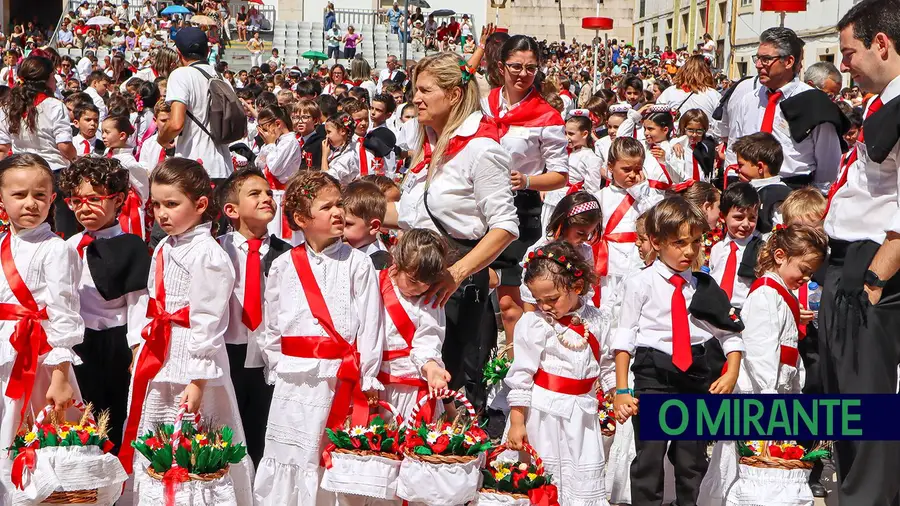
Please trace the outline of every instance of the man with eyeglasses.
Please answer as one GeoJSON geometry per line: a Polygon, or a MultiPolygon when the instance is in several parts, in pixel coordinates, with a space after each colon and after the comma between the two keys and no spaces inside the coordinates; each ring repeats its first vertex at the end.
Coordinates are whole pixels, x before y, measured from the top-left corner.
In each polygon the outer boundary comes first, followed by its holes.
{"type": "Polygon", "coordinates": [[[793,188],[812,184],[824,191],[837,177],[841,154],[840,132],[842,115],[836,105],[823,93],[798,80],[804,43],[791,28],[774,27],[761,33],[759,46],[753,58],[761,85],[751,93],[746,92],[739,98],[734,115],[729,117],[728,136],[732,141],[759,131],[770,133],[780,142],[784,155],[784,163],[781,168],[780,179],[793,188]]]}
{"type": "Polygon", "coordinates": [[[394,55],[388,55],[386,62],[386,68],[381,71],[378,78],[378,82],[376,84],[376,93],[378,94],[382,93],[382,85],[385,80],[389,80],[393,81],[399,70],[400,66],[397,57],[394,55]]]}
{"type": "MultiPolygon", "coordinates": [[[[900,0],[862,0],[847,12],[838,24],[842,71],[847,72],[865,92],[877,94],[864,105],[864,123],[856,143],[846,155],[839,178],[830,191],[823,228],[829,239],[829,253],[819,321],[821,368],[826,393],[855,394],[897,394],[899,354],[896,332],[900,324],[900,204],[898,124],[900,120],[900,6],[900,0]]],[[[835,441],[835,446],[840,505],[886,506],[897,502],[900,485],[900,441],[835,441]]]]}

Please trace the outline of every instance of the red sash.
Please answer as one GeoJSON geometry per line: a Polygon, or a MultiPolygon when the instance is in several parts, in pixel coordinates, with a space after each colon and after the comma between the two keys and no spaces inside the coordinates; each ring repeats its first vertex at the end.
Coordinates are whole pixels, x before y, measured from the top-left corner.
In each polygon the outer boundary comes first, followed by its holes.
{"type": "MultiPolygon", "coordinates": [[[[795,296],[782,285],[772,278],[766,277],[760,277],[751,286],[749,293],[752,293],[759,288],[763,286],[767,286],[773,288],[781,296],[788,306],[794,318],[796,324],[799,330],[800,324],[799,303],[795,296]]],[[[798,367],[799,352],[796,347],[780,345],[780,360],[782,364],[789,365],[793,367],[798,367]]]]}
{"type": "MultiPolygon", "coordinates": [[[[292,237],[293,232],[289,225],[288,217],[282,204],[281,211],[281,228],[282,230],[281,235],[283,239],[290,241],[292,237]]],[[[270,186],[274,190],[284,190],[287,185],[281,183],[269,170],[267,165],[264,169],[264,175],[270,186]]]]}
{"type": "Polygon", "coordinates": [[[358,142],[358,152],[360,172],[360,176],[365,176],[369,174],[368,165],[368,160],[366,150],[364,144],[364,138],[360,137],[357,142],[358,142]]]}
{"type": "Polygon", "coordinates": [[[52,350],[41,322],[49,319],[46,308],[39,309],[35,299],[16,268],[11,250],[11,233],[7,233],[0,244],[0,260],[6,280],[18,304],[8,303],[0,303],[0,320],[17,322],[10,338],[10,344],[16,352],[16,357],[5,394],[9,399],[23,399],[20,421],[24,420],[24,415],[29,404],[34,386],[39,356],[48,353],[52,350]]]}
{"type": "MultiPolygon", "coordinates": [[[[808,284],[804,283],[799,287],[798,294],[798,301],[801,307],[808,310],[808,284]]],[[[807,324],[801,324],[800,325],[798,321],[799,340],[803,340],[807,334],[807,324]]]]}
{"type": "Polygon", "coordinates": [[[140,211],[142,204],[140,197],[132,185],[129,189],[120,214],[118,218],[118,221],[124,232],[133,234],[143,238],[144,229],[140,215],[140,211]]]}
{"type": "Polygon", "coordinates": [[[546,102],[540,94],[533,90],[519,103],[500,118],[500,101],[502,88],[495,88],[489,93],[488,102],[493,121],[497,124],[501,137],[505,136],[511,126],[534,127],[562,126],[565,124],[560,113],[546,102]]]}
{"type": "MultiPolygon", "coordinates": [[[[672,187],[673,181],[667,169],[666,168],[666,164],[653,157],[653,160],[658,164],[664,175],[666,179],[666,182],[655,180],[650,180],[648,177],[648,185],[652,188],[662,190],[667,190],[672,187]]],[[[649,155],[652,157],[652,154],[649,155]]],[[[651,148],[653,147],[651,144],[651,148]]]]}
{"type": "MultiPolygon", "coordinates": [[[[558,393],[570,395],[583,395],[591,393],[593,386],[598,377],[580,379],[576,379],[555,375],[547,372],[542,369],[538,369],[533,378],[535,384],[545,389],[558,393]]],[[[588,343],[595,358],[599,365],[600,359],[600,345],[598,340],[592,333],[588,332],[587,337],[588,343]]],[[[579,325],[573,325],[571,321],[572,317],[564,317],[558,322],[582,336],[585,332],[585,327],[583,323],[579,325]]]]}
{"type": "Polygon", "coordinates": [[[368,402],[360,387],[360,365],[358,352],[336,331],[328,308],[310,266],[305,242],[291,251],[292,260],[302,286],[311,313],[329,336],[282,336],[282,353],[293,357],[326,360],[342,360],[337,373],[337,383],[335,393],[325,427],[336,427],[343,424],[348,414],[351,414],[351,425],[367,425],[368,417],[368,402]]]}
{"type": "MultiPolygon", "coordinates": [[[[470,136],[454,136],[448,142],[444,154],[444,163],[448,162],[465,148],[468,142],[476,138],[488,138],[497,141],[499,144],[500,137],[497,125],[491,122],[487,117],[483,117],[475,133],[470,136]]],[[[420,172],[423,168],[431,163],[432,153],[432,148],[430,143],[427,138],[423,144],[423,160],[410,170],[414,173],[420,172]]]]}
{"type": "Polygon", "coordinates": [[[134,450],[130,443],[136,438],[149,384],[162,368],[168,354],[173,325],[177,325],[184,328],[190,328],[190,306],[185,306],[172,313],[168,312],[166,306],[166,295],[164,281],[164,272],[163,247],[160,247],[156,257],[156,263],[154,283],[156,298],[149,299],[146,316],[152,320],[141,332],[144,343],[139,352],[134,369],[133,388],[123,440],[118,457],[127,474],[132,473],[134,450]]]}
{"type": "Polygon", "coordinates": [[[637,241],[637,236],[636,232],[613,232],[627,213],[633,206],[635,199],[629,194],[626,195],[611,215],[604,229],[604,233],[598,241],[594,243],[593,248],[595,270],[600,277],[608,275],[608,268],[609,242],[622,243],[633,243],[637,241]]]}

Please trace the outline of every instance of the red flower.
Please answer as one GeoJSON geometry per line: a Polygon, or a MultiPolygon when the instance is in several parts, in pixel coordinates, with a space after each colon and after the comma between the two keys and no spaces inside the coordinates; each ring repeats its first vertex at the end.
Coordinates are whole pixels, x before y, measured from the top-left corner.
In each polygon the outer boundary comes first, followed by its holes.
{"type": "Polygon", "coordinates": [[[162,446],[161,442],[155,437],[151,437],[145,441],[145,444],[152,450],[157,450],[161,448],[162,446]]]}
{"type": "Polygon", "coordinates": [[[579,269],[576,269],[574,273],[575,277],[580,277],[583,275],[583,271],[579,269]]]}
{"type": "Polygon", "coordinates": [[[803,450],[799,447],[790,447],[784,450],[782,458],[790,460],[797,460],[801,459],[804,455],[803,450]]]}
{"type": "MultiPolygon", "coordinates": [[[[51,425],[47,425],[49,426],[45,426],[45,436],[48,434],[57,434],[55,427],[51,425]]],[[[66,428],[64,430],[68,431],[70,429],[66,428]]]]}
{"type": "Polygon", "coordinates": [[[380,451],[381,445],[382,440],[380,435],[374,433],[366,435],[369,446],[370,450],[376,451],[380,451]]]}
{"type": "Polygon", "coordinates": [[[190,439],[185,437],[182,437],[180,441],[181,441],[181,446],[190,452],[192,448],[192,444],[190,439]]]}
{"type": "Polygon", "coordinates": [[[776,458],[783,458],[783,453],[782,448],[776,445],[770,445],[768,448],[769,455],[776,458]]]}
{"type": "Polygon", "coordinates": [[[114,448],[114,444],[109,440],[108,439],[103,443],[102,450],[104,453],[108,453],[114,448]]]}
{"type": "Polygon", "coordinates": [[[79,431],[77,434],[80,441],[81,441],[82,445],[86,445],[87,444],[90,437],[90,436],[87,432],[83,431],[79,431]]]}
{"type": "Polygon", "coordinates": [[[437,454],[442,454],[446,449],[449,445],[450,441],[449,437],[446,435],[441,435],[431,446],[432,451],[437,454]]]}
{"type": "Polygon", "coordinates": [[[356,437],[351,437],[350,441],[351,441],[352,446],[357,449],[359,449],[361,447],[361,443],[359,439],[356,437]]]}
{"type": "Polygon", "coordinates": [[[566,262],[566,258],[563,254],[563,256],[561,256],[557,259],[561,262],[564,263],[566,262]]]}
{"type": "Polygon", "coordinates": [[[519,488],[519,481],[524,478],[527,477],[527,471],[513,471],[512,476],[512,483],[515,488],[519,488]]]}
{"type": "Polygon", "coordinates": [[[468,432],[469,435],[478,442],[482,442],[488,439],[488,436],[486,432],[477,426],[473,426],[468,432]]]}
{"type": "Polygon", "coordinates": [[[415,436],[407,437],[405,445],[410,448],[414,448],[425,445],[425,441],[417,435],[413,435],[415,436]]]}

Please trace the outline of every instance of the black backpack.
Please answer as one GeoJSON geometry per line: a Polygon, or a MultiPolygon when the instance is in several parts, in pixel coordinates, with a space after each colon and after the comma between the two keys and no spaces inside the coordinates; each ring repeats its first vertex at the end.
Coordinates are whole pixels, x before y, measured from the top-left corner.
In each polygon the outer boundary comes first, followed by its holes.
{"type": "Polygon", "coordinates": [[[217,74],[211,76],[195,64],[190,65],[209,80],[207,113],[208,129],[188,110],[186,112],[189,118],[193,121],[217,144],[229,144],[242,139],[247,135],[247,117],[241,102],[230,85],[217,74]]]}

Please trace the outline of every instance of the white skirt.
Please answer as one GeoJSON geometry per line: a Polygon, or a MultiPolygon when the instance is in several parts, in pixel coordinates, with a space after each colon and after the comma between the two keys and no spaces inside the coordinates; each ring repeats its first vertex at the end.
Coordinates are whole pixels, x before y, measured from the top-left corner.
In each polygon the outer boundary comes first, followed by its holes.
{"type": "Polygon", "coordinates": [[[319,489],[323,471],[320,464],[325,438],[324,432],[335,392],[336,378],[319,378],[316,370],[312,373],[279,373],[276,378],[267,426],[265,449],[254,483],[254,498],[260,506],[309,506],[319,504],[335,505],[335,494],[319,489]]]}
{"type": "MultiPolygon", "coordinates": [[[[617,423],[616,429],[607,463],[606,483],[610,504],[631,504],[631,481],[630,470],[631,464],[636,456],[633,425],[632,419],[630,418],[624,423],[617,423]]],[[[675,501],[675,477],[674,468],[668,458],[664,458],[664,505],[675,501]]],[[[697,504],[705,504],[701,502],[697,504]]]]}
{"type": "MultiPolygon", "coordinates": [[[[418,388],[410,386],[394,384],[388,384],[384,386],[384,391],[380,393],[381,398],[394,406],[405,422],[409,423],[409,416],[413,409],[418,404],[418,388]]],[[[438,399],[435,403],[435,411],[433,415],[434,420],[444,412],[443,403],[438,399]]],[[[394,416],[384,409],[379,410],[382,417],[388,421],[392,421],[394,416]]]]}
{"type": "Polygon", "coordinates": [[[796,469],[790,470],[759,468],[745,465],[739,465],[739,478],[733,487],[728,491],[727,500],[727,506],[814,506],[814,500],[808,481],[811,469],[796,469]]]}
{"type": "Polygon", "coordinates": [[[698,498],[698,503],[707,506],[724,506],[730,490],[738,480],[739,457],[735,441],[717,441],[714,446],[708,469],[703,479],[698,498]]]}

